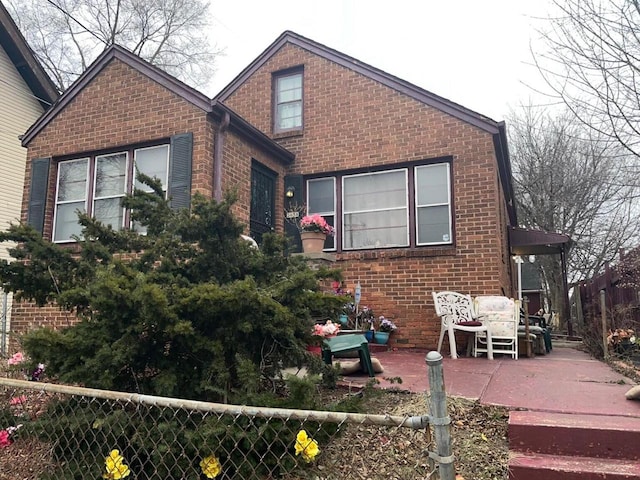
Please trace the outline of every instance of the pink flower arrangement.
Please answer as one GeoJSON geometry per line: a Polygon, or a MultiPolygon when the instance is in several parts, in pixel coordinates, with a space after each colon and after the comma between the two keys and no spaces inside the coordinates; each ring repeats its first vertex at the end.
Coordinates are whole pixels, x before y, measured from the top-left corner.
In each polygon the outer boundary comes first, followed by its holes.
{"type": "Polygon", "coordinates": [[[338,331],[340,330],[340,326],[334,323],[329,319],[324,325],[320,324],[315,324],[313,334],[317,336],[325,337],[337,335],[338,331]]]}
{"type": "Polygon", "coordinates": [[[10,446],[13,442],[10,437],[9,431],[5,430],[0,430],[0,448],[2,448],[10,446]]]}
{"type": "Polygon", "coordinates": [[[21,363],[26,359],[22,353],[23,352],[16,352],[12,357],[7,360],[8,365],[17,365],[21,363]]]}
{"type": "Polygon", "coordinates": [[[17,430],[23,426],[20,423],[19,425],[2,430],[0,430],[0,448],[4,448],[10,446],[13,442],[11,435],[17,431],[17,430]]]}
{"type": "Polygon", "coordinates": [[[302,232],[318,232],[323,233],[327,235],[333,236],[335,231],[333,227],[329,225],[326,221],[321,215],[317,214],[307,215],[302,218],[300,222],[300,228],[302,232]]]}

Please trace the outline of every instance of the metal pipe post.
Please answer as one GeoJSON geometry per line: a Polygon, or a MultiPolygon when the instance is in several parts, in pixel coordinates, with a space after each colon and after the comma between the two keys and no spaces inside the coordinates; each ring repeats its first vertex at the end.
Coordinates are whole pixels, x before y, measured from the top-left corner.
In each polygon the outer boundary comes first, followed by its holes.
{"type": "Polygon", "coordinates": [[[441,354],[435,351],[430,351],[426,357],[426,361],[428,368],[428,375],[430,395],[430,401],[429,410],[430,414],[429,419],[434,429],[434,435],[437,447],[437,453],[430,452],[430,457],[437,461],[439,465],[439,475],[441,480],[455,480],[454,458],[452,452],[450,429],[451,420],[448,413],[443,371],[443,358],[441,354]]]}

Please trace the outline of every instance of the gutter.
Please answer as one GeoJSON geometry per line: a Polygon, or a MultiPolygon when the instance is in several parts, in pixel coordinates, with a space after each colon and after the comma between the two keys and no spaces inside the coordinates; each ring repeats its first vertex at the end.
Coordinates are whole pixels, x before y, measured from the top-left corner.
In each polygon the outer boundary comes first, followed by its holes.
{"type": "Polygon", "coordinates": [[[213,162],[213,189],[214,199],[219,203],[222,199],[222,159],[224,148],[224,142],[225,134],[230,124],[230,115],[228,112],[224,112],[223,116],[215,135],[214,153],[213,162]]]}

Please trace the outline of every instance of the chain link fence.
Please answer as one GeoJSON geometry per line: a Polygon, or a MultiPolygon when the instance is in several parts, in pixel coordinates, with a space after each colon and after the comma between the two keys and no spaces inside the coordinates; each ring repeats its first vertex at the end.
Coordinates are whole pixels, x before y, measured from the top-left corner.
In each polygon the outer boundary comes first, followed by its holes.
{"type": "MultiPolygon", "coordinates": [[[[449,417],[437,418],[428,415],[399,416],[268,408],[210,403],[0,378],[0,479],[100,479],[267,479],[409,479],[448,478],[448,469],[453,473],[448,434],[449,417]],[[377,449],[376,465],[362,465],[357,450],[377,449]],[[440,439],[439,455],[428,451],[432,446],[430,424],[437,428],[435,437],[440,439]],[[419,454],[415,459],[402,454],[409,445],[420,445],[419,454]],[[29,464],[27,473],[15,471],[15,463],[26,459],[29,464]],[[441,477],[435,477],[439,461],[441,477]]],[[[443,394],[433,397],[445,402],[443,394]]],[[[444,410],[431,407],[432,412],[444,410]]]]}

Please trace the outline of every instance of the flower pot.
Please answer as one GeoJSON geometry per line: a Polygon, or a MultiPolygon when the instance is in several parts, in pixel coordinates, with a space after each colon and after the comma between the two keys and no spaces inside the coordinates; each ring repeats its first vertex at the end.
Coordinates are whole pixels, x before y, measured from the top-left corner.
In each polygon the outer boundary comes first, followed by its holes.
{"type": "Polygon", "coordinates": [[[374,337],[375,343],[380,344],[387,344],[388,342],[390,333],[388,332],[376,331],[374,335],[374,337]]]}
{"type": "Polygon", "coordinates": [[[321,355],[321,347],[318,345],[307,345],[306,349],[311,353],[312,353],[319,356],[321,355]]]}
{"type": "Polygon", "coordinates": [[[374,331],[372,330],[366,330],[364,333],[366,340],[370,343],[372,343],[374,339],[374,331]]]}
{"type": "Polygon", "coordinates": [[[301,232],[301,237],[303,249],[303,253],[321,253],[323,250],[326,237],[326,234],[321,232],[301,232]]]}
{"type": "Polygon", "coordinates": [[[339,322],[342,326],[346,326],[348,322],[348,317],[346,314],[343,314],[339,315],[339,322]]]}

